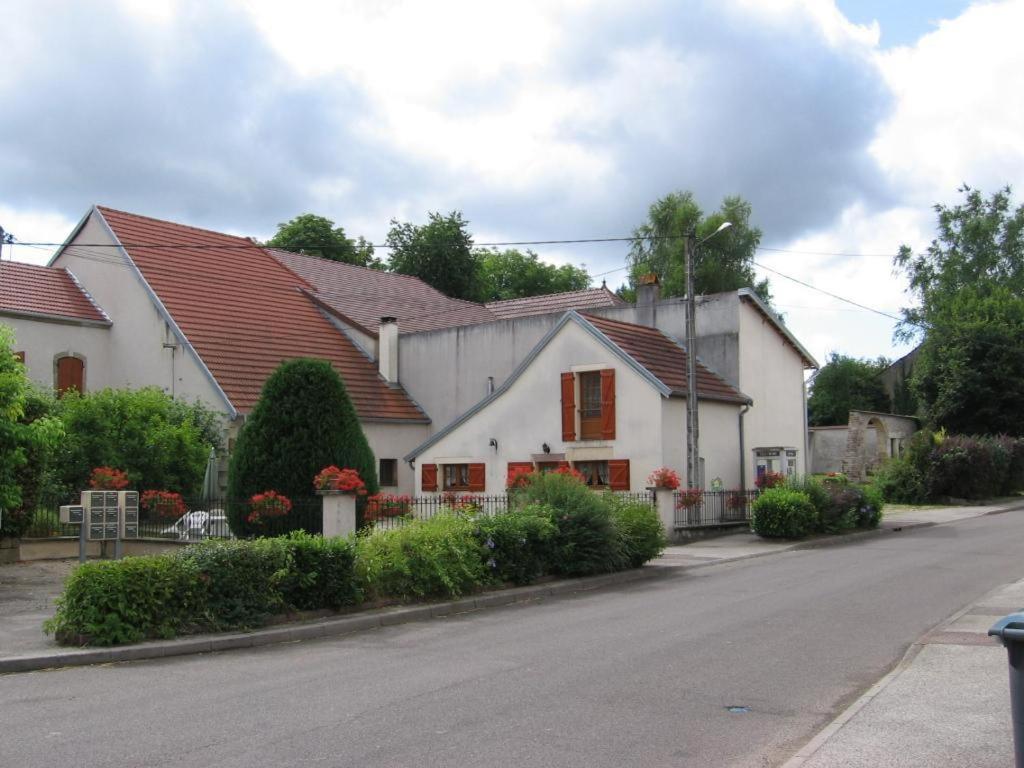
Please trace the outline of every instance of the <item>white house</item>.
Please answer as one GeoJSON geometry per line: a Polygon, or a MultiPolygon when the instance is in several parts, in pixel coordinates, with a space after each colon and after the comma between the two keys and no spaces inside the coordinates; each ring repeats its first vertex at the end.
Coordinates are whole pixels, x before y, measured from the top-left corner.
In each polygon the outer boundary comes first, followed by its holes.
{"type": "MultiPolygon", "coordinates": [[[[464,492],[503,493],[509,476],[522,469],[550,469],[568,465],[580,472],[589,485],[617,490],[643,490],[650,472],[665,465],[680,472],[686,463],[686,352],[679,344],[659,330],[573,311],[565,312],[501,386],[405,456],[416,467],[417,487],[422,493],[464,492]]],[[[717,479],[726,489],[739,486],[741,460],[737,413],[750,399],[703,366],[697,368],[704,480],[717,479]]]]}

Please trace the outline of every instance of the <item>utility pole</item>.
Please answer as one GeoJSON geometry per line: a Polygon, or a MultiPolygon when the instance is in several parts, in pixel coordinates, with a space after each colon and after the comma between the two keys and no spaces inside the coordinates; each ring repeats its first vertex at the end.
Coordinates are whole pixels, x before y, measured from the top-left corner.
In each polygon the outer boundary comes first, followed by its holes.
{"type": "Polygon", "coordinates": [[[686,323],[687,385],[686,407],[687,421],[687,488],[692,489],[699,487],[700,460],[699,455],[699,426],[696,361],[695,298],[694,283],[694,263],[697,244],[694,232],[690,232],[684,240],[684,253],[686,272],[686,323]]]}

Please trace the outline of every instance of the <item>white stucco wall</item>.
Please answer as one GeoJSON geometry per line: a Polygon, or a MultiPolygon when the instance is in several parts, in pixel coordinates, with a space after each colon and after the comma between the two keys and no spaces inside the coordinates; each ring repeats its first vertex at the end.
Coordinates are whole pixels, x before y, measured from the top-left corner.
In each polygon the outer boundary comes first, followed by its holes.
{"type": "Polygon", "coordinates": [[[738,414],[740,409],[737,405],[708,401],[701,401],[699,415],[700,437],[700,454],[704,461],[704,488],[710,488],[715,478],[721,479],[724,489],[734,489],[740,486],[740,466],[738,414]]]}
{"type": "Polygon", "coordinates": [[[754,404],[745,417],[746,484],[753,487],[755,462],[753,450],[759,447],[781,447],[797,449],[797,473],[803,475],[807,472],[805,409],[803,396],[804,370],[802,358],[793,347],[764,316],[746,302],[739,302],[740,337],[739,354],[739,377],[741,390],[753,399],[754,404]]]}
{"type": "Polygon", "coordinates": [[[84,359],[84,386],[87,392],[110,386],[111,375],[108,356],[110,327],[67,323],[0,314],[0,323],[12,327],[15,337],[12,352],[24,352],[27,371],[29,378],[44,388],[55,388],[57,382],[55,362],[58,357],[69,355],[84,359]]]}
{"type": "Polygon", "coordinates": [[[383,493],[413,494],[415,478],[413,470],[402,458],[429,437],[429,424],[406,424],[371,422],[364,422],[362,426],[370,447],[379,463],[379,459],[397,459],[398,487],[381,487],[383,493]]]}
{"type": "Polygon", "coordinates": [[[644,378],[576,324],[568,322],[555,336],[511,387],[473,416],[416,457],[416,489],[421,488],[421,468],[425,464],[486,463],[486,494],[497,494],[505,491],[508,462],[529,461],[533,455],[542,453],[542,445],[547,442],[553,455],[565,453],[567,460],[630,459],[630,490],[642,490],[651,471],[664,463],[662,454],[663,398],[644,378]],[[616,370],[616,439],[609,441],[579,441],[564,443],[561,438],[560,373],[589,364],[616,370]],[[488,445],[491,438],[498,440],[497,450],[488,445]]]}
{"type": "Polygon", "coordinates": [[[111,319],[105,372],[97,380],[90,377],[87,369],[87,388],[99,388],[90,382],[102,380],[104,386],[124,388],[158,387],[178,398],[202,401],[214,410],[225,412],[228,406],[195,360],[178,341],[158,311],[134,268],[125,261],[97,214],[93,213],[76,237],[54,262],[54,266],[66,267],[74,274],[111,319]],[[92,247],[75,249],[74,243],[112,243],[109,248],[92,247]],[[163,344],[177,344],[176,348],[165,348],[163,344]]]}

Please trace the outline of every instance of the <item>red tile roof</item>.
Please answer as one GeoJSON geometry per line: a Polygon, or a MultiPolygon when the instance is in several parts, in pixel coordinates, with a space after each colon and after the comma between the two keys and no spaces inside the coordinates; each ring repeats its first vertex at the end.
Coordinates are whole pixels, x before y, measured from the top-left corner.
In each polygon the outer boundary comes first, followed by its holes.
{"type": "Polygon", "coordinates": [[[66,269],[6,261],[0,261],[0,312],[102,323],[109,325],[109,319],[66,269]]]}
{"type": "Polygon", "coordinates": [[[425,331],[494,321],[499,318],[483,305],[449,297],[416,277],[360,267],[318,257],[272,249],[265,249],[276,259],[313,286],[316,299],[324,303],[328,308],[372,335],[376,335],[380,319],[383,315],[397,317],[400,333],[425,331]]]}
{"type": "MultiPolygon", "coordinates": [[[[652,374],[671,390],[673,395],[685,396],[687,389],[686,375],[687,352],[678,344],[659,330],[583,313],[585,319],[652,374]]],[[[698,361],[697,366],[697,389],[699,398],[704,399],[740,403],[748,403],[748,398],[698,361]]]]}
{"type": "Polygon", "coordinates": [[[504,319],[543,314],[562,312],[573,309],[580,310],[604,307],[626,306],[628,304],[605,287],[491,302],[484,305],[499,318],[504,319]]]}
{"type": "Polygon", "coordinates": [[[257,400],[266,377],[283,361],[303,356],[328,360],[343,378],[360,419],[383,419],[427,421],[426,417],[401,388],[389,387],[379,375],[375,364],[362,354],[299,290],[313,288],[248,239],[232,236],[101,207],[97,209],[238,411],[248,412],[257,400]]]}

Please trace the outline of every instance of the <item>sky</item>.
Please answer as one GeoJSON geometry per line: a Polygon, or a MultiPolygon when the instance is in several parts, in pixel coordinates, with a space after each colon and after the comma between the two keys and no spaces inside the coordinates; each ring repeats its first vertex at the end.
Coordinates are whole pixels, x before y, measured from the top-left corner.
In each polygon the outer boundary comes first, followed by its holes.
{"type": "MultiPolygon", "coordinates": [[[[822,363],[831,351],[862,357],[898,357],[910,348],[893,342],[894,321],[788,279],[792,278],[892,316],[911,301],[891,259],[901,244],[924,249],[934,235],[935,203],[954,204],[964,183],[988,193],[1009,184],[1019,193],[1024,169],[1023,0],[635,0],[631,3],[590,0],[308,2],[149,0],[145,2],[64,2],[0,0],[0,226],[24,243],[61,242],[93,203],[260,239],[272,236],[278,224],[306,211],[328,216],[354,236],[381,243],[392,219],[423,223],[429,211],[462,211],[478,243],[629,236],[653,201],[675,190],[690,190],[709,213],[729,194],[751,202],[753,223],[763,231],[757,274],[770,277],[775,304],[796,336],[822,363]]],[[[545,261],[580,264],[613,288],[624,282],[627,244],[535,246],[545,261]]],[[[3,257],[44,264],[53,248],[4,246],[3,257]]]]}

